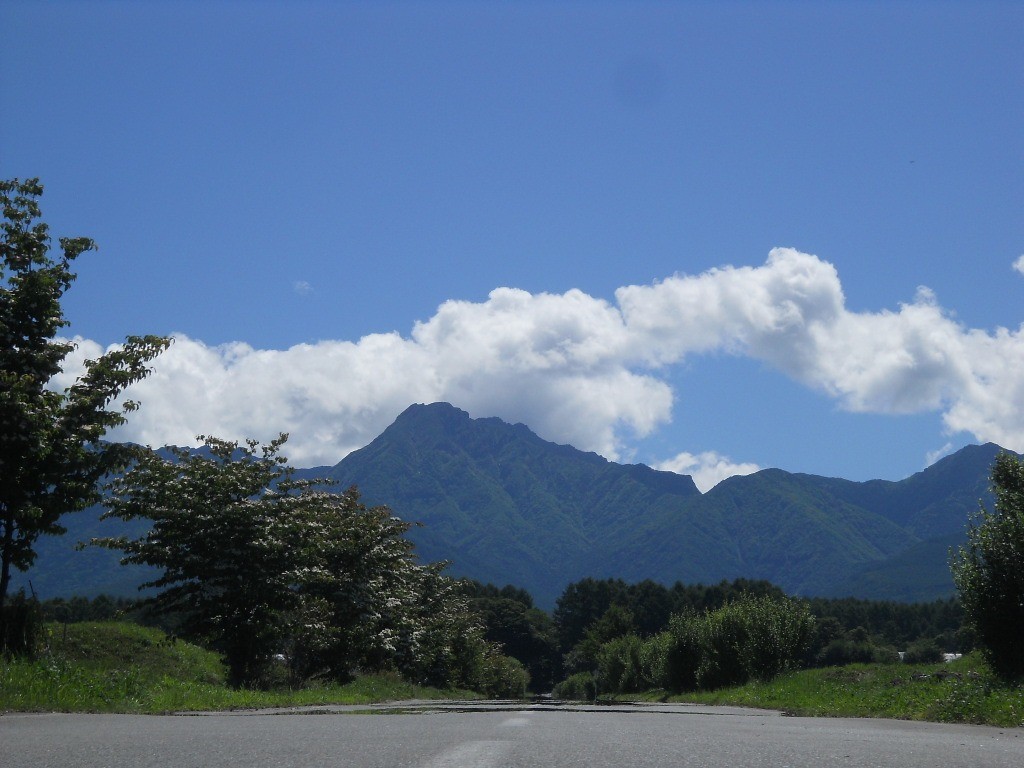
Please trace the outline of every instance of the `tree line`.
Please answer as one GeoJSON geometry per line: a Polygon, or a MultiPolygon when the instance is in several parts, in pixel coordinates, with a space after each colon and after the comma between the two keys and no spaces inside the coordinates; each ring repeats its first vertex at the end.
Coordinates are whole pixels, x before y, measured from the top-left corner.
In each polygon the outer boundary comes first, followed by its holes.
{"type": "MultiPolygon", "coordinates": [[[[804,611],[812,620],[796,662],[801,666],[828,666],[853,662],[890,661],[897,658],[897,651],[928,647],[932,660],[944,652],[965,652],[973,649],[975,640],[958,597],[918,604],[845,598],[808,598],[793,602],[779,587],[764,580],[737,579],[708,585],[675,583],[669,587],[649,580],[631,584],[616,578],[599,579],[585,578],[566,586],[550,614],[535,607],[531,596],[519,587],[466,582],[471,605],[485,621],[485,637],[501,644],[507,653],[523,662],[537,691],[548,690],[566,677],[598,671],[612,643],[623,653],[623,638],[628,638],[632,649],[668,631],[680,635],[684,621],[699,620],[741,602],[749,606],[774,604],[803,615],[804,611]]],[[[649,672],[647,678],[665,679],[649,672]]]]}

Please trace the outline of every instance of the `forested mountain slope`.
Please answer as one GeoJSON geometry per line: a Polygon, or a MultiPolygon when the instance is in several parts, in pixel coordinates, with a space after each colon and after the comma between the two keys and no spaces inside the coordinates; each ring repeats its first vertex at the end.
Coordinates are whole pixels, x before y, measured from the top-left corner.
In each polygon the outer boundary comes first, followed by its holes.
{"type": "MultiPolygon", "coordinates": [[[[375,440],[332,467],[299,471],[301,476],[331,476],[342,488],[357,484],[369,504],[387,503],[403,519],[421,524],[409,532],[423,561],[452,560],[452,573],[499,584],[512,583],[531,591],[540,606],[550,607],[567,583],[586,577],[710,583],[740,577],[771,580],[793,594],[920,600],[948,596],[953,590],[947,563],[949,547],[963,540],[966,523],[987,493],[989,467],[1000,448],[994,445],[969,446],[905,480],[856,482],[771,469],[726,480],[702,496],[690,477],[633,465],[620,465],[593,454],[542,440],[524,425],[510,425],[495,418],[475,419],[449,404],[413,405],[375,440]]],[[[73,552],[74,543],[96,533],[97,509],[66,517],[68,536],[41,541],[39,564],[28,575],[41,595],[123,593],[136,575],[120,573],[110,552],[73,552]]]]}
{"type": "Polygon", "coordinates": [[[531,590],[541,604],[549,604],[567,582],[587,576],[693,582],[740,577],[769,579],[792,593],[929,600],[953,593],[946,560],[950,544],[961,540],[968,518],[987,494],[989,466],[1000,448],[994,445],[971,446],[904,480],[859,482],[772,470],[727,480],[702,496],[688,477],[609,462],[598,456],[541,440],[523,425],[509,425],[497,419],[474,419],[448,404],[414,405],[369,446],[350,455],[329,472],[343,485],[357,484],[370,502],[388,502],[401,517],[425,524],[411,533],[424,558],[453,560],[453,572],[496,583],[513,583],[531,590]]]}

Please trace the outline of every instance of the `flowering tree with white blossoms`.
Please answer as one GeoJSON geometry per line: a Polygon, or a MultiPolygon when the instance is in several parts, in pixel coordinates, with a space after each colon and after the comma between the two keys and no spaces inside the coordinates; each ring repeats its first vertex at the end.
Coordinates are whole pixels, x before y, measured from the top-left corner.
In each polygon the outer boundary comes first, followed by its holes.
{"type": "Polygon", "coordinates": [[[513,687],[525,687],[525,679],[514,670],[497,680],[494,670],[509,667],[497,649],[484,642],[480,620],[470,609],[456,582],[441,573],[445,564],[420,565],[405,534],[410,528],[386,507],[365,507],[356,488],[331,494],[324,479],[296,480],[281,451],[286,435],[266,445],[203,438],[204,450],[172,449],[169,457],[141,448],[131,469],[109,483],[105,518],[148,519],[153,525],[144,536],[95,539],[92,544],[124,551],[123,563],[154,565],[163,575],[142,586],[160,590],[143,603],[183,617],[182,632],[205,641],[225,655],[233,685],[260,685],[273,656],[285,651],[295,681],[322,673],[342,681],[360,670],[395,669],[415,682],[494,689],[511,679],[513,687]]]}

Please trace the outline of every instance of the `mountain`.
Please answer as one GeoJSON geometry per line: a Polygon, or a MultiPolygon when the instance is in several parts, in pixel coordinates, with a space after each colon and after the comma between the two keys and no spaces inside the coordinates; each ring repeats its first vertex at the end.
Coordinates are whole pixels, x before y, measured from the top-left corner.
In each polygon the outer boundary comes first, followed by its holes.
{"type": "Polygon", "coordinates": [[[944,597],[954,593],[948,566],[949,548],[963,541],[966,523],[981,499],[988,500],[988,472],[999,446],[971,446],[902,481],[855,482],[772,469],[728,479],[702,496],[689,478],[636,465],[618,465],[593,454],[543,441],[523,425],[509,425],[497,419],[475,419],[447,404],[413,405],[371,444],[347,457],[328,473],[343,486],[358,485],[369,503],[388,503],[400,517],[424,524],[409,533],[424,559],[452,559],[452,573],[498,583],[513,583],[531,590],[540,605],[550,605],[568,582],[587,576],[708,583],[739,576],[768,579],[794,594],[922,600],[944,597]]]}
{"type": "MultiPolygon", "coordinates": [[[[982,498],[989,504],[988,471],[1000,448],[994,445],[969,446],[905,480],[857,482],[770,469],[726,480],[702,496],[689,476],[611,462],[595,454],[544,441],[522,424],[511,425],[495,418],[475,419],[449,404],[413,405],[372,442],[332,467],[298,471],[301,477],[329,476],[342,487],[358,486],[368,504],[387,504],[403,519],[418,523],[409,533],[423,561],[450,560],[452,574],[527,588],[541,606],[550,607],[567,583],[586,577],[709,583],[739,577],[768,579],[794,594],[909,600],[935,599],[954,593],[947,562],[949,548],[963,541],[966,523],[982,498]]],[[[69,535],[41,542],[39,564],[29,575],[40,594],[96,594],[102,582],[107,592],[120,575],[113,552],[71,553],[73,543],[95,533],[98,515],[92,510],[66,517],[69,535]]]]}
{"type": "Polygon", "coordinates": [[[509,425],[495,418],[473,420],[464,412],[446,404],[411,406],[371,444],[349,455],[327,474],[343,488],[357,484],[367,504],[387,503],[401,518],[423,524],[409,532],[422,559],[453,561],[452,572],[486,581],[524,585],[542,603],[551,603],[568,581],[597,569],[612,576],[610,563],[592,560],[595,553],[612,552],[615,543],[635,537],[637,513],[666,522],[683,502],[701,496],[691,478],[638,465],[620,466],[595,454],[543,441],[523,425],[509,425]]]}

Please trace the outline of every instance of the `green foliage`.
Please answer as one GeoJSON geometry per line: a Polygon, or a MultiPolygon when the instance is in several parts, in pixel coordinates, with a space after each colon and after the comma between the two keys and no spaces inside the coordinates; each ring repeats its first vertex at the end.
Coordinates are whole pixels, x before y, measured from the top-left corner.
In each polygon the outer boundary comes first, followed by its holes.
{"type": "Polygon", "coordinates": [[[410,526],[396,518],[387,507],[368,508],[360,502],[359,492],[353,487],[338,495],[303,489],[304,507],[299,522],[306,548],[291,552],[295,562],[294,584],[301,597],[302,610],[295,616],[298,631],[288,651],[294,665],[309,673],[325,667],[336,680],[350,679],[360,667],[385,668],[395,658],[402,667],[408,666],[406,658],[426,651],[414,640],[422,629],[416,616],[429,610],[444,614],[448,589],[443,578],[415,564],[411,543],[403,536],[410,526]]]}
{"type": "Polygon", "coordinates": [[[888,646],[881,646],[873,642],[868,638],[861,638],[844,636],[832,640],[816,653],[812,665],[821,667],[836,666],[844,666],[853,664],[884,663],[893,663],[898,657],[896,650],[888,646]]]}
{"type": "Polygon", "coordinates": [[[701,614],[685,614],[674,616],[670,623],[668,633],[655,639],[644,655],[652,683],[674,690],[708,689],[738,684],[751,679],[769,679],[798,663],[803,657],[810,640],[814,622],[805,605],[786,599],[750,596],[727,604],[721,608],[701,614]]]}
{"type": "Polygon", "coordinates": [[[479,615],[483,623],[485,640],[500,646],[503,652],[520,661],[528,672],[532,688],[537,691],[549,691],[560,674],[561,668],[561,655],[559,651],[553,623],[546,613],[532,606],[532,598],[523,590],[508,586],[502,588],[470,582],[463,582],[471,609],[479,615]]]}
{"type": "Polygon", "coordinates": [[[530,593],[526,590],[510,584],[500,587],[490,583],[485,584],[472,579],[461,579],[463,589],[466,595],[472,599],[501,600],[508,600],[520,603],[526,609],[534,608],[534,602],[530,593]]]}
{"type": "Polygon", "coordinates": [[[44,620],[66,623],[74,623],[90,621],[107,621],[133,613],[135,601],[122,597],[113,597],[103,594],[91,599],[80,596],[68,598],[57,598],[41,601],[40,606],[44,620]]]}
{"type": "Polygon", "coordinates": [[[311,500],[305,492],[309,485],[292,486],[288,482],[288,469],[281,464],[279,452],[284,436],[259,450],[255,441],[245,445],[206,438],[207,453],[197,453],[175,448],[173,462],[150,451],[138,450],[136,462],[128,472],[110,482],[106,516],[129,520],[143,517],[152,521],[152,528],[140,539],[115,538],[93,540],[93,544],[124,551],[123,562],[156,566],[163,574],[145,585],[161,590],[146,602],[161,610],[179,612],[186,618],[183,629],[189,636],[206,638],[227,657],[233,684],[257,685],[273,654],[283,648],[287,616],[301,605],[295,586],[306,563],[304,557],[315,542],[311,500]]]}
{"type": "Polygon", "coordinates": [[[666,630],[642,641],[640,652],[640,675],[651,687],[660,688],[668,688],[672,681],[678,679],[679,675],[675,675],[667,668],[671,659],[670,651],[674,642],[673,632],[666,630]]]}
{"type": "Polygon", "coordinates": [[[225,680],[224,666],[216,654],[192,644],[167,635],[160,630],[127,622],[104,621],[46,625],[45,638],[45,656],[51,661],[82,665],[97,669],[118,670],[137,669],[136,674],[143,678],[158,678],[166,675],[175,679],[214,684],[223,684],[225,680]]]}
{"type": "Polygon", "coordinates": [[[166,348],[170,339],[155,337],[129,337],[121,347],[87,363],[84,375],[69,387],[59,392],[49,386],[75,345],[55,336],[67,324],[60,301],[75,278],[70,263],[96,245],[88,238],[61,238],[61,258],[50,256],[50,238],[37,201],[43,190],[37,179],[0,181],[0,205],[3,211],[0,240],[0,475],[0,609],[5,604],[12,568],[25,571],[36,558],[36,542],[41,535],[64,533],[58,519],[65,513],[81,510],[98,499],[97,481],[107,473],[123,467],[128,455],[123,446],[102,443],[106,431],[123,423],[137,404],[127,400],[117,408],[108,407],[123,390],[148,374],[147,363],[166,348]]]}
{"type": "Polygon", "coordinates": [[[706,652],[704,635],[698,614],[688,614],[674,615],[670,621],[668,631],[659,637],[659,641],[655,648],[665,655],[660,659],[653,659],[650,663],[654,670],[653,680],[659,687],[671,690],[692,690],[699,687],[698,671],[701,667],[706,652]]]}
{"type": "Polygon", "coordinates": [[[600,580],[587,578],[568,585],[558,599],[553,616],[562,648],[567,652],[583,640],[589,628],[614,605],[626,610],[632,617],[631,626],[618,634],[634,630],[641,636],[650,636],[665,629],[672,614],[690,611],[700,612],[719,608],[730,601],[744,595],[768,595],[780,598],[785,596],[780,588],[766,581],[756,581],[741,578],[712,585],[696,584],[687,586],[678,581],[670,588],[649,580],[630,585],[620,579],[600,580]]]}
{"type": "Polygon", "coordinates": [[[642,656],[643,642],[636,634],[629,634],[611,639],[601,646],[597,655],[597,679],[601,691],[612,691],[620,693],[628,693],[639,692],[651,686],[652,682],[645,674],[642,656]]]}
{"type": "Polygon", "coordinates": [[[240,708],[293,706],[317,704],[355,704],[401,699],[427,699],[456,696],[472,697],[468,691],[445,691],[413,685],[394,674],[364,675],[345,685],[317,685],[299,689],[283,688],[271,691],[225,687],[226,671],[219,655],[181,640],[170,638],[160,631],[131,624],[90,622],[82,624],[51,625],[46,628],[44,650],[36,660],[0,658],[0,711],[68,711],[153,713],[240,708]]]}
{"type": "Polygon", "coordinates": [[[553,615],[558,634],[559,643],[563,649],[571,649],[584,639],[587,629],[596,621],[605,614],[613,603],[621,605],[625,603],[626,584],[620,579],[599,580],[588,578],[567,585],[557,601],[553,615]]]}
{"type": "MultiPolygon", "coordinates": [[[[704,663],[703,685],[711,684],[713,672],[721,667],[706,662],[706,657],[728,659],[730,643],[725,641],[726,650],[708,650],[710,638],[738,631],[736,623],[714,626],[705,616],[751,595],[765,599],[767,605],[787,601],[781,590],[768,582],[739,580],[711,585],[685,585],[678,583],[669,588],[649,582],[631,585],[618,580],[585,579],[569,586],[558,603],[555,615],[563,637],[581,636],[566,659],[570,670],[594,671],[604,642],[634,630],[643,640],[640,657],[642,677],[652,685],[663,688],[688,690],[698,688],[698,671],[704,663]],[[673,618],[660,625],[647,620],[644,631],[634,617],[632,624],[613,632],[597,631],[602,614],[593,615],[602,606],[615,606],[617,610],[647,617],[660,615],[666,602],[673,610],[673,618]]],[[[907,648],[913,641],[928,640],[949,651],[970,651],[972,641],[962,630],[963,609],[955,599],[912,604],[844,598],[840,599],[814,598],[804,602],[815,619],[809,635],[802,640],[804,655],[786,663],[813,666],[836,666],[857,663],[891,663],[896,657],[896,647],[907,648]]],[[[771,659],[775,640],[766,636],[760,640],[763,653],[771,659]]],[[[761,622],[762,629],[772,625],[761,622]]]]}
{"type": "Polygon", "coordinates": [[[819,598],[808,598],[808,602],[811,612],[821,620],[834,620],[842,630],[851,631],[859,627],[864,629],[882,644],[904,648],[913,641],[923,637],[939,638],[945,636],[945,651],[966,651],[957,635],[964,621],[963,607],[956,598],[917,603],[906,603],[848,598],[835,599],[819,598]]]}
{"type": "Polygon", "coordinates": [[[443,565],[431,565],[409,570],[414,588],[401,603],[389,597],[391,626],[383,629],[380,635],[385,639],[384,648],[394,654],[394,665],[405,677],[419,684],[438,687],[460,686],[479,690],[486,682],[488,659],[499,651],[483,638],[483,630],[478,616],[471,611],[458,583],[440,574],[443,565]]]}
{"type": "Polygon", "coordinates": [[[965,611],[985,655],[993,670],[1005,680],[1024,680],[1024,655],[1021,648],[1021,640],[1024,636],[1024,461],[1002,452],[996,459],[991,472],[992,490],[995,497],[994,509],[990,511],[982,507],[977,520],[969,529],[967,545],[952,558],[952,571],[965,611]]]}
{"type": "Polygon", "coordinates": [[[612,604],[603,615],[588,627],[583,638],[565,657],[565,667],[572,671],[585,671],[595,669],[598,664],[602,646],[616,638],[635,633],[635,625],[632,613],[618,604],[612,604]]]}
{"type": "Polygon", "coordinates": [[[205,451],[173,450],[171,459],[149,451],[139,451],[134,467],[109,483],[108,516],[124,520],[145,519],[153,523],[142,537],[96,539],[92,543],[124,552],[123,562],[156,566],[162,575],[145,585],[160,590],[142,604],[178,616],[182,634],[205,641],[226,656],[230,682],[237,686],[269,686],[281,675],[275,656],[284,655],[292,685],[317,676],[346,682],[366,670],[395,670],[418,684],[470,687],[487,684],[487,666],[496,651],[483,639],[483,629],[457,582],[442,575],[443,565],[418,565],[405,534],[409,527],[384,507],[365,507],[355,487],[339,494],[325,492],[322,479],[297,480],[280,452],[286,437],[264,446],[205,438],[205,451]]]}
{"type": "Polygon", "coordinates": [[[594,701],[597,696],[597,686],[593,674],[589,672],[574,673],[553,688],[553,695],[556,699],[586,701],[594,701]]]}
{"type": "Polygon", "coordinates": [[[516,659],[498,652],[496,646],[491,646],[485,654],[480,672],[480,677],[474,688],[489,698],[510,699],[525,698],[530,681],[529,674],[523,664],[516,659]]]}
{"type": "Polygon", "coordinates": [[[897,662],[800,671],[785,674],[767,682],[751,682],[739,687],[726,688],[711,692],[691,692],[673,699],[695,702],[776,709],[798,716],[876,717],[994,725],[1005,727],[1024,727],[1024,688],[1002,682],[995,677],[980,654],[972,654],[949,664],[927,665],[906,665],[897,662]]]}
{"type": "Polygon", "coordinates": [[[910,645],[905,652],[902,661],[907,664],[917,664],[938,663],[943,661],[943,652],[939,645],[932,639],[922,639],[910,645]]]}
{"type": "MultiPolygon", "coordinates": [[[[633,634],[622,634],[603,640],[595,654],[598,684],[602,691],[622,693],[639,691],[651,686],[672,690],[688,690],[716,688],[741,683],[751,679],[769,679],[798,664],[805,656],[815,624],[805,605],[785,598],[749,595],[699,614],[691,610],[672,616],[666,631],[644,640],[633,634]]],[[[597,635],[591,630],[587,637],[593,639],[597,635]]]]}

